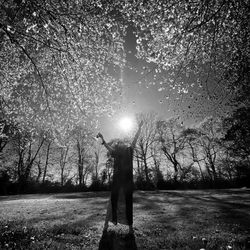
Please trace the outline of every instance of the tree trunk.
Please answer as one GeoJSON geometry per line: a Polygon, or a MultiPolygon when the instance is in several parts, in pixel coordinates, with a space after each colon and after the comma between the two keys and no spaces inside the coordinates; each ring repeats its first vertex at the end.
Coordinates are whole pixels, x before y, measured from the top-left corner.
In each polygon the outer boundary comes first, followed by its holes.
{"type": "Polygon", "coordinates": [[[139,176],[141,176],[141,167],[140,160],[138,154],[136,154],[137,170],[139,176]]]}
{"type": "Polygon", "coordinates": [[[46,158],[44,170],[42,182],[44,185],[45,181],[45,180],[47,172],[48,165],[49,159],[49,155],[51,143],[50,141],[47,147],[46,154],[46,158]]]}
{"type": "Polygon", "coordinates": [[[173,162],[174,172],[174,182],[177,183],[178,181],[178,166],[177,168],[178,164],[177,162],[173,162]]]}
{"type": "Polygon", "coordinates": [[[209,159],[209,164],[212,170],[213,178],[213,179],[216,183],[217,179],[217,174],[214,163],[210,160],[212,159],[209,159]]]}
{"type": "Polygon", "coordinates": [[[211,181],[213,180],[213,179],[210,168],[209,169],[209,165],[205,160],[205,164],[207,171],[207,172],[211,181]]]}
{"type": "Polygon", "coordinates": [[[24,176],[24,180],[26,183],[30,175],[31,169],[36,158],[45,140],[46,139],[43,139],[38,147],[36,152],[32,158],[31,153],[31,142],[30,145],[28,155],[27,164],[25,170],[24,176]]]}
{"type": "Polygon", "coordinates": [[[198,161],[196,161],[198,165],[200,172],[203,182],[205,181],[204,175],[202,170],[201,167],[200,162],[198,161]]]}
{"type": "Polygon", "coordinates": [[[63,149],[62,147],[61,152],[60,164],[61,172],[61,186],[65,185],[64,184],[64,172],[66,164],[67,154],[68,154],[69,146],[67,146],[65,151],[64,147],[63,149]]]}
{"type": "Polygon", "coordinates": [[[79,186],[82,187],[83,183],[83,159],[82,155],[81,148],[79,141],[77,141],[77,145],[78,157],[78,174],[79,182],[79,186]]]}
{"type": "Polygon", "coordinates": [[[148,183],[149,185],[150,181],[148,167],[146,159],[146,157],[144,154],[143,156],[144,170],[146,179],[146,183],[148,183]]]}
{"type": "Polygon", "coordinates": [[[82,187],[83,181],[83,167],[82,162],[79,158],[78,163],[78,174],[79,182],[79,186],[82,187]]]}
{"type": "Polygon", "coordinates": [[[61,187],[63,187],[64,183],[64,169],[61,169],[61,187]]]}
{"type": "Polygon", "coordinates": [[[98,179],[98,170],[99,160],[99,156],[97,152],[95,152],[95,177],[97,181],[98,179]]]}
{"type": "Polygon", "coordinates": [[[41,165],[40,166],[41,163],[39,158],[39,162],[37,164],[38,170],[38,174],[36,178],[36,182],[39,182],[39,180],[41,176],[42,172],[41,165]]]}

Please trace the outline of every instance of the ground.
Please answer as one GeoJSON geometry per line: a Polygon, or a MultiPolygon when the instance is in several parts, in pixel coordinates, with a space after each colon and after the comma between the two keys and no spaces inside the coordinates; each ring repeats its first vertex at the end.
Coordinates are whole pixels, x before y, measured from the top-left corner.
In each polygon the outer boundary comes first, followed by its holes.
{"type": "Polygon", "coordinates": [[[61,194],[6,196],[0,197],[0,249],[97,249],[101,250],[124,249],[152,250],[167,249],[250,249],[250,189],[228,189],[226,190],[172,191],[156,191],[148,192],[138,191],[134,193],[134,234],[127,234],[127,228],[121,225],[115,226],[111,225],[106,235],[102,233],[109,196],[109,192],[61,194]]]}

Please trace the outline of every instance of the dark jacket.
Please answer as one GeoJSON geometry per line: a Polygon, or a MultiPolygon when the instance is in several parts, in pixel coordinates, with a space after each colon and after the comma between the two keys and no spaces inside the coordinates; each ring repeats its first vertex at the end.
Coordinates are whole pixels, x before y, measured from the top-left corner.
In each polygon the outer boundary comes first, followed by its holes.
{"type": "Polygon", "coordinates": [[[114,159],[114,168],[113,179],[113,183],[119,186],[123,186],[132,185],[133,183],[133,148],[129,146],[130,147],[126,147],[116,148],[111,154],[111,155],[114,159]]]}

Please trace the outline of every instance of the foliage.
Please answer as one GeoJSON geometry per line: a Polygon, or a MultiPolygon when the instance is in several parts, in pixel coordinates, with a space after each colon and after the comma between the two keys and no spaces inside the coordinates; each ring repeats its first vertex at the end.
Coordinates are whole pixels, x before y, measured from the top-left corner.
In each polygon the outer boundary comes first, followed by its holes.
{"type": "Polygon", "coordinates": [[[1,8],[0,30],[1,41],[0,60],[1,64],[0,73],[2,87],[1,94],[4,99],[4,108],[9,119],[13,119],[21,124],[52,127],[61,131],[75,123],[84,123],[88,119],[105,112],[112,112],[114,105],[114,101],[120,91],[120,82],[116,79],[115,67],[124,65],[123,55],[124,39],[128,27],[133,27],[136,33],[137,41],[137,56],[159,66],[158,72],[162,70],[166,73],[161,88],[167,83],[170,87],[178,89],[179,94],[187,93],[194,84],[205,87],[210,98],[208,84],[218,84],[223,82],[225,86],[230,86],[236,96],[242,96],[241,102],[248,103],[249,57],[249,1],[225,1],[221,0],[209,1],[184,1],[177,2],[172,0],[167,2],[142,0],[134,2],[121,0],[108,2],[104,1],[71,1],[70,3],[62,1],[12,1],[3,1],[1,8]]]}
{"type": "Polygon", "coordinates": [[[124,4],[123,13],[127,13],[131,21],[136,28],[137,42],[137,57],[146,59],[149,62],[153,62],[159,65],[159,70],[166,71],[166,76],[162,83],[167,84],[174,88],[178,88],[178,93],[186,93],[191,89],[192,84],[203,85],[207,91],[208,96],[211,97],[208,86],[213,83],[218,84],[222,83],[233,90],[237,96],[244,96],[241,102],[249,101],[248,95],[243,90],[247,88],[249,80],[249,53],[250,49],[249,28],[249,2],[244,0],[242,1],[236,1],[232,0],[228,1],[221,0],[209,1],[145,1],[141,0],[133,4],[124,4]],[[188,80],[192,78],[192,82],[188,80]]]}
{"type": "Polygon", "coordinates": [[[166,157],[169,162],[172,166],[174,170],[174,179],[176,182],[180,179],[183,179],[185,176],[184,172],[185,172],[181,165],[181,157],[183,156],[184,148],[185,148],[186,136],[182,132],[184,128],[182,124],[175,118],[173,118],[166,121],[158,121],[157,125],[158,139],[160,143],[162,152],[166,157]]]}
{"type": "Polygon", "coordinates": [[[119,62],[122,38],[118,31],[119,27],[107,13],[108,9],[101,9],[95,1],[81,2],[73,0],[69,3],[62,1],[4,1],[1,7],[0,33],[1,39],[0,62],[1,97],[4,98],[4,108],[8,118],[20,124],[29,126],[33,125],[62,130],[79,122],[83,123],[86,119],[97,115],[103,112],[112,112],[113,101],[120,88],[120,84],[107,72],[109,65],[119,62]]]}
{"type": "Polygon", "coordinates": [[[231,117],[225,118],[224,123],[224,127],[227,132],[226,133],[224,140],[229,143],[228,147],[232,155],[237,156],[243,159],[249,158],[250,154],[250,108],[242,107],[236,110],[235,110],[231,117]]]}

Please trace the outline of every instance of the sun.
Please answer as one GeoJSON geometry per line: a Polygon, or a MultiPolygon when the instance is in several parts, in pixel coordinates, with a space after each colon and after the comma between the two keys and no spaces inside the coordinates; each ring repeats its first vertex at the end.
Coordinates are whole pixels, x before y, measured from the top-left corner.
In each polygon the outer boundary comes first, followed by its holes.
{"type": "Polygon", "coordinates": [[[132,130],[134,126],[134,122],[132,118],[130,117],[124,117],[120,119],[119,124],[120,129],[125,132],[128,132],[132,130]]]}

